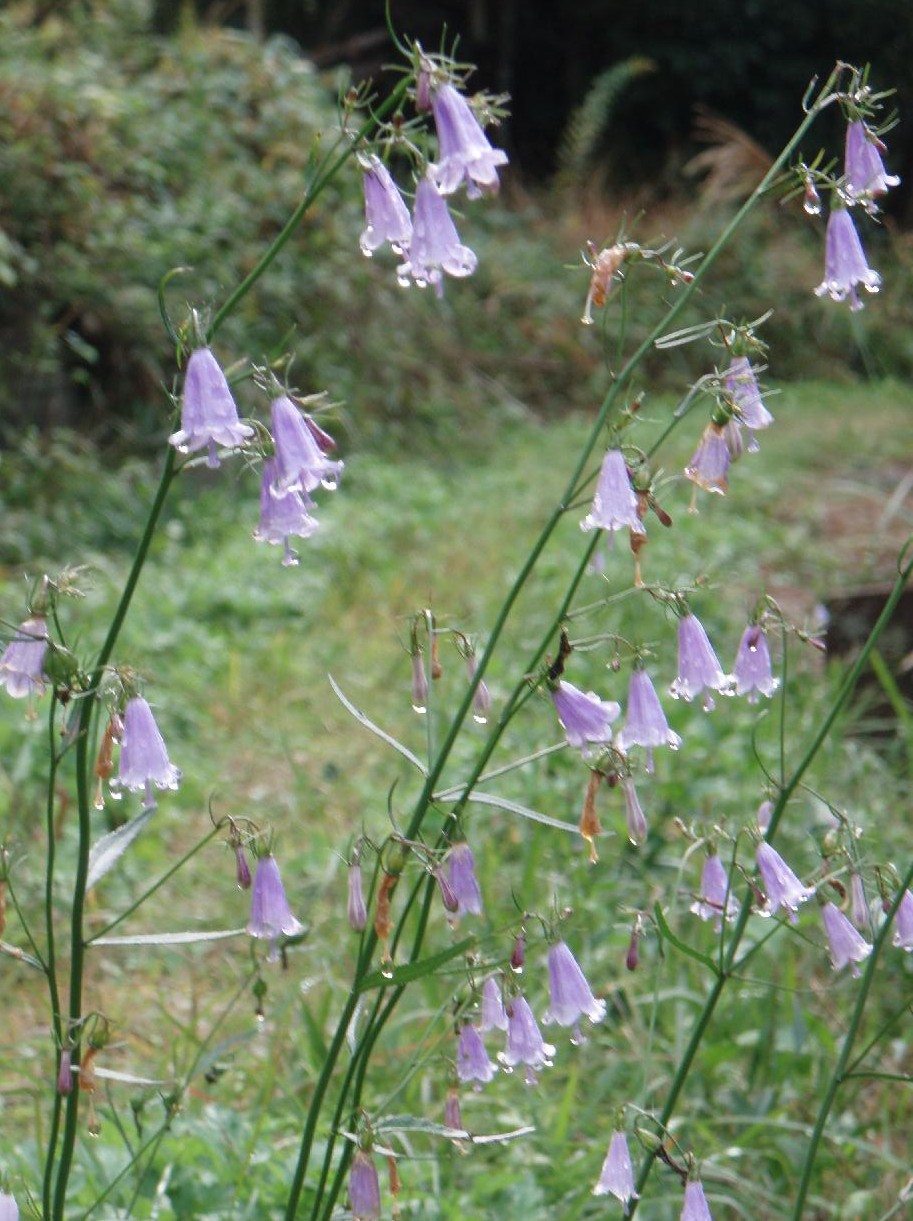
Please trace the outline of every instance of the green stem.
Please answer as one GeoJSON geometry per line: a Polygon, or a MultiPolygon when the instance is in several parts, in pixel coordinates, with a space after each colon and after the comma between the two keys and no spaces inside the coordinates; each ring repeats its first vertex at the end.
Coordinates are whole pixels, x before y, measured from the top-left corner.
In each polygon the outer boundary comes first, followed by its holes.
{"type": "MultiPolygon", "coordinates": [[[[55,691],[51,699],[48,722],[49,768],[46,809],[46,832],[47,840],[45,894],[46,943],[45,970],[48,986],[52,1020],[52,1032],[55,1042],[56,1077],[60,1073],[62,1049],[66,1046],[62,1027],[56,953],[53,888],[56,854],[56,839],[54,813],[57,769],[58,765],[56,716],[58,701],[55,691]]],[[[43,1217],[50,1217],[53,1170],[62,1112],[62,1094],[55,1088],[50,1129],[45,1158],[42,1192],[43,1217]]]]}

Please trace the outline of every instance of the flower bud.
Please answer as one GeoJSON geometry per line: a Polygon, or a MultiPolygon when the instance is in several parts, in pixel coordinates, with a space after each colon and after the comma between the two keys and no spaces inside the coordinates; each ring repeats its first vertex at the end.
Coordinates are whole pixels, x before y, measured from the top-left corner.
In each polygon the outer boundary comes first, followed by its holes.
{"type": "Polygon", "coordinates": [[[629,945],[625,960],[625,964],[627,969],[632,972],[636,970],[639,962],[638,944],[639,938],[639,923],[636,922],[632,929],[629,945]]]}
{"type": "Polygon", "coordinates": [[[348,891],[347,916],[350,927],[355,931],[360,932],[367,926],[367,913],[363,890],[363,880],[361,867],[358,862],[354,862],[348,866],[348,891]]]}
{"type": "Polygon", "coordinates": [[[245,890],[251,887],[252,879],[250,870],[245,851],[241,844],[235,845],[236,865],[236,879],[237,885],[240,889],[245,890]]]}
{"type": "Polygon", "coordinates": [[[526,940],[525,931],[521,930],[517,935],[510,961],[510,966],[513,971],[518,974],[522,972],[525,962],[525,952],[526,940]]]}

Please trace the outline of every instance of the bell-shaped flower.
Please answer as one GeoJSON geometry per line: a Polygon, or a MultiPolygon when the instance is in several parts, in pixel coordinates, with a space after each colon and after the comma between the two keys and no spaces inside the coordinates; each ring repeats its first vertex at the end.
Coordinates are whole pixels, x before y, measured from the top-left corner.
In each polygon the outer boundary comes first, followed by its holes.
{"type": "Polygon", "coordinates": [[[779,686],[779,679],[773,676],[771,658],[765,632],[759,624],[750,624],[743,632],[733,670],[736,695],[747,695],[749,704],[758,702],[759,693],[767,697],[772,696],[779,686]]]}
{"type": "Polygon", "coordinates": [[[625,803],[626,826],[629,840],[633,845],[638,846],[646,840],[648,832],[647,822],[631,776],[625,776],[620,781],[625,803]]]}
{"type": "Polygon", "coordinates": [[[548,955],[549,990],[550,994],[549,1007],[542,1019],[545,1024],[555,1023],[572,1029],[572,1042],[576,1044],[584,1041],[579,1025],[580,1018],[585,1015],[593,1024],[602,1021],[606,1011],[605,1001],[595,997],[576,959],[564,941],[559,941],[550,947],[548,955]]]}
{"type": "Polygon", "coordinates": [[[477,258],[473,251],[462,244],[445,200],[431,180],[426,177],[419,182],[416,191],[413,218],[413,235],[406,254],[406,261],[397,268],[399,283],[406,286],[411,280],[421,288],[433,284],[439,296],[443,294],[443,273],[459,278],[473,274],[477,265],[477,258]]]}
{"type": "Polygon", "coordinates": [[[348,866],[347,875],[347,917],[349,925],[354,931],[360,932],[367,926],[367,911],[363,889],[363,877],[360,862],[354,861],[348,866]]]}
{"type": "Polygon", "coordinates": [[[482,913],[482,897],[476,874],[474,856],[468,844],[462,841],[452,845],[447,858],[449,884],[457,902],[455,917],[465,914],[478,915],[482,913]]]}
{"type": "Polygon", "coordinates": [[[151,810],[156,808],[153,786],[161,790],[177,790],[181,779],[181,771],[170,763],[166,747],[148,702],[143,697],[134,697],[127,702],[123,717],[119,766],[117,778],[112,784],[112,793],[117,796],[122,789],[145,792],[144,808],[151,810]]]}
{"type": "Polygon", "coordinates": [[[732,892],[730,880],[725,867],[718,854],[714,852],[705,858],[702,873],[700,894],[690,908],[691,912],[697,915],[704,921],[714,920],[718,931],[721,927],[723,919],[730,920],[739,914],[740,904],[732,892]]]}
{"type": "Polygon", "coordinates": [[[712,710],[715,705],[710,692],[715,691],[727,695],[732,694],[732,677],[724,673],[703,626],[693,614],[689,613],[679,619],[678,632],[678,674],[668,690],[673,698],[689,701],[704,692],[703,706],[706,711],[712,710]]]}
{"type": "Polygon", "coordinates": [[[633,746],[641,746],[647,749],[647,771],[653,772],[653,748],[665,744],[676,750],[681,744],[681,737],[670,729],[653,684],[645,669],[636,666],[631,675],[627,712],[624,726],[617,736],[616,744],[619,750],[626,752],[633,746]]]}
{"type": "Polygon", "coordinates": [[[32,616],[23,622],[16,630],[0,657],[0,687],[4,687],[12,698],[22,698],[40,695],[45,690],[46,680],[43,669],[48,643],[46,619],[42,616],[32,616]]]}
{"type": "Polygon", "coordinates": [[[281,477],[278,461],[273,456],[264,463],[261,480],[259,524],[253,535],[254,540],[284,547],[282,566],[296,566],[299,561],[298,553],[292,548],[289,541],[291,536],[308,538],[319,528],[319,522],[308,514],[313,502],[299,491],[274,492],[281,477]]]}
{"type": "Polygon", "coordinates": [[[456,1070],[459,1081],[463,1083],[474,1082],[480,1084],[488,1083],[495,1075],[497,1071],[496,1065],[490,1060],[478,1028],[468,1023],[462,1026],[458,1039],[456,1059],[456,1070]]]}
{"type": "Polygon", "coordinates": [[[617,1130],[613,1135],[599,1178],[591,1193],[596,1196],[613,1195],[622,1203],[625,1217],[627,1217],[631,1200],[639,1198],[635,1188],[632,1163],[626,1137],[623,1131],[617,1130]]]}
{"type": "Polygon", "coordinates": [[[501,989],[496,978],[492,976],[485,981],[482,991],[481,1016],[479,1027],[482,1032],[494,1029],[507,1030],[508,1020],[503,1001],[501,989]]]}
{"type": "Polygon", "coordinates": [[[685,1183],[683,1208],[679,1221],[712,1221],[712,1216],[700,1179],[690,1179],[685,1183]]]}
{"type": "Polygon", "coordinates": [[[360,248],[368,258],[385,242],[389,242],[396,253],[400,254],[408,247],[412,234],[412,223],[406,203],[385,165],[376,155],[370,155],[363,177],[366,226],[360,237],[360,248]]]}
{"type": "Polygon", "coordinates": [[[774,808],[774,804],[770,799],[766,799],[760,803],[756,815],[756,820],[759,831],[765,835],[770,825],[770,821],[774,808]]]}
{"type": "Polygon", "coordinates": [[[213,469],[219,466],[218,447],[231,450],[241,447],[254,433],[253,428],[240,422],[235,402],[226,378],[210,349],[203,347],[193,351],[188,361],[183,392],[180,430],[169,437],[169,442],[182,454],[207,449],[207,465],[213,469]]]}
{"type": "Polygon", "coordinates": [[[913,895],[910,890],[906,888],[898,906],[895,917],[895,930],[892,942],[894,946],[909,952],[913,951],[913,895]]]}
{"type": "Polygon", "coordinates": [[[591,510],[581,522],[581,530],[603,529],[610,532],[626,527],[634,534],[645,535],[645,530],[638,513],[638,500],[630,479],[622,451],[618,449],[609,449],[603,459],[591,510]]]}
{"type": "Polygon", "coordinates": [[[724,426],[711,421],[705,428],[698,446],[684,472],[685,476],[699,487],[709,492],[724,494],[728,491],[728,472],[731,460],[730,448],[727,443],[724,426]]]}
{"type": "Polygon", "coordinates": [[[798,907],[815,894],[814,888],[805,887],[796,875],[772,846],[765,841],[760,841],[756,854],[756,861],[766,898],[765,906],[759,911],[761,915],[770,916],[781,906],[792,923],[796,923],[798,907]]]}
{"type": "Polygon", "coordinates": [[[878,292],[881,282],[881,275],[868,267],[862,246],[849,211],[843,207],[832,209],[827,223],[825,247],[825,270],[824,281],[814,290],[817,296],[829,295],[835,302],[849,299],[851,311],[862,310],[863,304],[857,293],[857,286],[861,284],[869,292],[878,292]]]}
{"type": "Polygon", "coordinates": [[[415,712],[421,714],[426,713],[429,693],[428,681],[421,650],[417,648],[411,654],[412,679],[411,684],[411,697],[412,707],[415,712]]]}
{"type": "Polygon", "coordinates": [[[526,1065],[526,1082],[531,1085],[536,1084],[535,1070],[551,1066],[555,1050],[554,1046],[544,1041],[532,1010],[523,996],[517,996],[505,1007],[508,1021],[506,1049],[497,1057],[509,1071],[519,1064],[526,1065]]]}
{"type": "Polygon", "coordinates": [[[370,1153],[360,1148],[354,1154],[351,1166],[348,1187],[350,1210],[354,1221],[379,1221],[382,1214],[379,1178],[375,1163],[370,1153]]]}
{"type": "Polygon", "coordinates": [[[848,123],[846,135],[844,175],[844,195],[850,204],[861,202],[868,212],[873,213],[877,211],[874,199],[899,183],[901,178],[886,173],[876,138],[863,121],[858,120],[848,123]]]}
{"type": "MultiPolygon", "coordinates": [[[[480,724],[487,724],[492,702],[490,691],[484,679],[478,682],[473,695],[473,719],[480,724]]],[[[468,677],[470,682],[474,680],[478,666],[478,661],[475,653],[466,653],[466,659],[468,677]]]]}
{"type": "Polygon", "coordinates": [[[442,196],[453,194],[465,181],[469,198],[476,198],[484,191],[492,193],[497,191],[499,184],[497,167],[506,164],[508,159],[504,151],[492,147],[466,98],[453,85],[445,84],[432,93],[431,104],[439,144],[439,161],[430,167],[430,174],[442,196]]]}
{"type": "Polygon", "coordinates": [[[16,1202],[13,1196],[7,1193],[0,1192],[0,1221],[19,1221],[20,1213],[16,1202]]]}
{"type": "Polygon", "coordinates": [[[871,914],[865,892],[865,888],[861,874],[854,870],[850,876],[851,919],[858,929],[869,930],[872,924],[871,914]]]}
{"type": "Polygon", "coordinates": [[[290,492],[298,492],[305,498],[320,485],[331,490],[337,486],[339,473],[345,465],[340,461],[327,458],[303,415],[287,396],[280,396],[273,401],[271,407],[272,434],[275,448],[274,465],[271,469],[274,477],[270,486],[274,495],[278,497],[290,492]]]}
{"type": "Polygon", "coordinates": [[[749,448],[757,448],[753,434],[770,426],[773,422],[773,416],[764,404],[754,370],[746,356],[734,356],[725,375],[725,386],[737,409],[739,422],[747,428],[752,439],[749,448]]]}
{"type": "Polygon", "coordinates": [[[872,945],[863,938],[844,913],[831,902],[826,902],[821,909],[821,915],[828,943],[830,958],[834,970],[839,970],[850,964],[852,976],[857,977],[861,974],[857,964],[866,959],[872,951],[872,945]]]}
{"type": "Polygon", "coordinates": [[[614,701],[605,701],[593,692],[585,693],[564,680],[560,680],[550,693],[560,722],[565,731],[569,745],[582,750],[585,755],[589,754],[589,744],[607,745],[612,739],[611,725],[620,714],[620,705],[614,701]]]}
{"type": "Polygon", "coordinates": [[[270,941],[269,961],[274,961],[278,956],[276,944],[280,936],[294,936],[304,931],[304,927],[291,912],[275,857],[271,853],[258,858],[252,887],[250,917],[245,930],[251,937],[270,941]]]}

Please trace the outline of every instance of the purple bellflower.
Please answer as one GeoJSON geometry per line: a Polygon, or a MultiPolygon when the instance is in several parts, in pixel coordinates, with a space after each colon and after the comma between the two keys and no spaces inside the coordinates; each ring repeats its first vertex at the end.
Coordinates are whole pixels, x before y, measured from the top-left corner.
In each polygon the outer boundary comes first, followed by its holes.
{"type": "Polygon", "coordinates": [[[627,713],[624,726],[617,736],[616,744],[619,750],[626,752],[633,746],[639,745],[647,749],[647,772],[653,772],[653,748],[664,744],[676,750],[681,744],[681,737],[670,729],[653,684],[645,669],[636,667],[631,675],[627,713]]]}
{"type": "Polygon", "coordinates": [[[750,624],[743,632],[733,670],[736,695],[747,695],[749,703],[757,703],[759,693],[767,697],[772,696],[779,686],[779,679],[773,676],[770,653],[765,633],[759,624],[750,624]]]}
{"type": "Polygon", "coordinates": [[[207,449],[207,465],[212,469],[220,466],[217,447],[232,450],[239,448],[254,434],[253,428],[240,422],[235,402],[226,378],[210,349],[203,347],[193,351],[188,361],[182,398],[181,429],[169,437],[169,441],[182,455],[203,449],[207,449]]]}
{"type": "Polygon", "coordinates": [[[705,428],[698,446],[683,474],[694,483],[707,491],[723,495],[728,491],[728,472],[731,459],[730,448],[727,444],[724,426],[711,422],[705,428]]]}
{"type": "Polygon", "coordinates": [[[913,951],[913,895],[909,889],[905,890],[895,915],[895,930],[892,944],[896,947],[909,952],[913,951]]]}
{"type": "Polygon", "coordinates": [[[871,915],[862,877],[858,872],[853,871],[850,876],[851,917],[857,928],[867,930],[871,928],[871,915]]]}
{"type": "MultiPolygon", "coordinates": [[[[487,724],[492,702],[490,691],[484,679],[478,683],[473,696],[473,720],[480,724],[487,724]]],[[[466,653],[466,660],[468,677],[470,682],[475,678],[478,666],[478,661],[475,653],[466,653]]]]}
{"type": "Polygon", "coordinates": [[[766,904],[760,911],[760,915],[771,916],[778,906],[782,906],[791,923],[797,923],[797,908],[816,893],[814,889],[805,887],[800,880],[774,848],[765,841],[761,841],[757,847],[756,860],[766,897],[766,904]]]}
{"type": "Polygon", "coordinates": [[[468,1023],[461,1028],[458,1040],[456,1059],[456,1070],[459,1081],[463,1083],[476,1082],[477,1087],[490,1081],[496,1074],[497,1068],[488,1055],[478,1028],[468,1023]]]}
{"type": "Polygon", "coordinates": [[[287,396],[281,396],[273,400],[271,410],[272,432],[275,449],[274,481],[271,485],[272,493],[278,497],[290,492],[297,492],[306,497],[320,485],[331,490],[336,487],[344,463],[326,457],[307,421],[287,396]]]}
{"type": "Polygon", "coordinates": [[[260,495],[260,517],[258,526],[253,536],[254,541],[284,546],[283,566],[296,566],[299,561],[298,553],[291,547],[289,540],[291,536],[308,538],[318,529],[319,522],[308,514],[313,503],[307,495],[297,491],[278,492],[274,490],[282,477],[277,458],[271,457],[263,465],[260,495]]]}
{"type": "Polygon", "coordinates": [[[357,1149],[353,1157],[348,1184],[349,1200],[353,1221],[379,1221],[382,1214],[379,1178],[375,1163],[371,1155],[363,1149],[357,1149]]]}
{"type": "Polygon", "coordinates": [[[398,188],[383,162],[376,155],[370,155],[363,178],[366,226],[360,237],[360,248],[368,258],[385,242],[390,242],[393,251],[400,255],[407,249],[412,236],[412,224],[408,209],[398,188]]]}
{"type": "Polygon", "coordinates": [[[679,619],[678,632],[678,674],[668,690],[674,699],[681,698],[689,702],[704,691],[703,706],[706,711],[711,711],[715,705],[710,692],[715,691],[727,695],[732,694],[732,677],[724,673],[703,626],[693,614],[689,613],[679,619]]]}
{"type": "Polygon", "coordinates": [[[566,681],[560,680],[554,690],[550,692],[560,722],[565,731],[569,745],[582,750],[584,755],[590,754],[589,744],[606,744],[612,740],[611,725],[620,714],[620,705],[614,701],[604,701],[593,692],[585,693],[566,681]]]}
{"type": "Polygon", "coordinates": [[[462,244],[444,198],[430,178],[425,177],[417,186],[414,206],[412,239],[406,253],[406,261],[397,268],[399,283],[406,286],[411,280],[420,287],[434,286],[438,296],[443,296],[443,272],[458,278],[471,275],[477,267],[477,258],[473,251],[462,244]]]}
{"type": "Polygon", "coordinates": [[[355,931],[360,932],[367,926],[367,912],[363,889],[363,877],[360,862],[354,861],[348,866],[347,875],[347,917],[350,927],[355,931]]]}
{"type": "Polygon", "coordinates": [[[873,214],[878,210],[873,200],[901,181],[898,176],[886,174],[879,147],[880,143],[861,120],[848,123],[846,136],[844,173],[845,179],[844,193],[849,203],[861,202],[867,211],[873,214]]]}
{"type": "Polygon", "coordinates": [[[622,788],[625,804],[626,824],[629,841],[637,847],[646,840],[648,832],[647,822],[632,779],[629,775],[621,779],[620,783],[622,788]]]}
{"type": "Polygon", "coordinates": [[[725,377],[725,386],[738,410],[738,420],[748,429],[751,439],[748,449],[757,450],[757,444],[753,434],[770,426],[773,422],[773,417],[764,403],[754,370],[746,356],[734,356],[725,377]]]}
{"type": "Polygon", "coordinates": [[[685,1184],[683,1206],[680,1221],[712,1221],[712,1217],[701,1182],[697,1178],[689,1181],[685,1184]]]}
{"type": "Polygon", "coordinates": [[[177,790],[181,779],[181,771],[170,763],[166,747],[149,705],[143,697],[134,697],[128,701],[124,711],[118,776],[112,787],[112,793],[116,795],[123,789],[145,792],[144,809],[151,810],[156,808],[153,786],[163,790],[177,790]]]}
{"type": "Polygon", "coordinates": [[[556,1048],[544,1041],[532,1010],[523,996],[516,996],[506,1008],[508,1022],[506,1049],[497,1057],[509,1071],[519,1064],[526,1065],[526,1083],[532,1085],[537,1084],[535,1070],[544,1067],[550,1067],[556,1048]]]}
{"type": "Polygon", "coordinates": [[[271,853],[258,859],[255,872],[252,890],[250,918],[246,927],[247,933],[254,938],[270,941],[269,962],[278,959],[276,944],[280,936],[294,936],[304,931],[304,927],[291,912],[275,857],[271,853]]]}
{"type": "Polygon", "coordinates": [[[560,941],[549,947],[548,964],[550,999],[548,1009],[543,1018],[544,1024],[555,1023],[572,1029],[571,1041],[577,1045],[585,1040],[579,1028],[580,1017],[585,1016],[593,1023],[602,1022],[606,1011],[606,1002],[595,997],[575,957],[564,941],[560,941]]]}
{"type": "Polygon", "coordinates": [[[599,1178],[591,1194],[598,1196],[612,1194],[623,1204],[624,1216],[628,1215],[630,1201],[639,1197],[634,1185],[633,1169],[627,1141],[623,1131],[618,1130],[614,1132],[599,1178]]]}
{"type": "Polygon", "coordinates": [[[32,616],[23,622],[17,629],[0,657],[0,687],[4,687],[12,698],[22,698],[42,694],[46,684],[43,668],[48,642],[46,619],[41,616],[32,616]]]}
{"type": "Polygon", "coordinates": [[[451,195],[465,182],[469,199],[477,198],[484,192],[495,193],[499,185],[497,167],[507,163],[508,158],[503,150],[493,148],[484,133],[469,103],[453,85],[445,84],[432,93],[431,105],[436,128],[440,155],[438,163],[430,167],[430,174],[441,195],[451,195]]]}
{"type": "Polygon", "coordinates": [[[770,824],[770,819],[774,808],[774,804],[770,799],[766,799],[759,804],[756,815],[756,819],[758,828],[762,834],[766,834],[770,824]]]}
{"type": "Polygon", "coordinates": [[[581,523],[581,530],[603,529],[610,532],[627,526],[633,534],[646,534],[638,513],[638,500],[630,479],[622,451],[618,449],[609,449],[604,457],[591,510],[581,523]]]}
{"type": "Polygon", "coordinates": [[[720,856],[714,852],[706,857],[702,871],[700,896],[691,906],[690,911],[705,921],[714,920],[718,931],[721,927],[723,919],[730,920],[739,914],[740,904],[732,893],[730,880],[720,856]]]}
{"type": "Polygon", "coordinates": [[[496,978],[492,976],[485,981],[482,991],[480,1030],[484,1032],[494,1029],[506,1031],[508,1026],[508,1021],[503,1001],[501,989],[496,978]]]}
{"type": "Polygon", "coordinates": [[[817,296],[827,295],[839,302],[849,298],[851,311],[857,311],[863,309],[863,303],[858,297],[857,286],[861,284],[868,292],[878,292],[881,282],[881,275],[868,267],[862,246],[849,211],[844,208],[835,208],[830,211],[826,232],[824,281],[814,290],[817,296]]]}
{"type": "Polygon", "coordinates": [[[476,874],[474,856],[468,844],[464,842],[453,843],[447,858],[449,883],[457,902],[456,916],[467,914],[478,915],[482,913],[482,897],[476,874]]]}
{"type": "Polygon", "coordinates": [[[12,1195],[0,1192],[0,1221],[19,1221],[20,1214],[17,1203],[12,1195]]]}
{"type": "Polygon", "coordinates": [[[411,656],[412,675],[411,690],[411,699],[413,710],[417,713],[422,714],[426,713],[429,691],[428,682],[421,651],[417,647],[411,656]]]}
{"type": "Polygon", "coordinates": [[[826,902],[821,909],[821,915],[828,943],[830,958],[834,970],[839,970],[850,964],[852,976],[857,977],[861,974],[857,964],[869,956],[873,948],[859,933],[848,918],[832,902],[826,902]]]}

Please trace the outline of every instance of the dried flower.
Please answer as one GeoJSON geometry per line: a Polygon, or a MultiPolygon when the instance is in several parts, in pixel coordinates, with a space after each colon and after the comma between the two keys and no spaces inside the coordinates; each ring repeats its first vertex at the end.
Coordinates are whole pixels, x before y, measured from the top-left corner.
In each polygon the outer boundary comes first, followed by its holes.
{"type": "Polygon", "coordinates": [[[797,908],[816,893],[814,889],[805,887],[794,873],[772,846],[765,841],[760,841],[756,854],[756,860],[766,895],[766,903],[759,913],[765,916],[771,916],[778,906],[782,906],[792,923],[797,923],[797,908]]]}
{"type": "Polygon", "coordinates": [[[352,1162],[348,1186],[349,1200],[353,1221],[379,1221],[381,1214],[381,1206],[379,1176],[372,1157],[368,1152],[359,1148],[355,1152],[352,1162]]]}
{"type": "Polygon", "coordinates": [[[627,1141],[623,1131],[618,1130],[614,1132],[599,1178],[591,1194],[598,1196],[610,1194],[614,1196],[623,1204],[624,1214],[628,1215],[630,1200],[639,1198],[634,1186],[633,1168],[627,1141]]]}
{"type": "Polygon", "coordinates": [[[252,889],[250,918],[246,927],[247,933],[254,938],[268,940],[271,944],[268,960],[273,961],[278,957],[276,943],[281,935],[289,937],[304,932],[304,927],[291,912],[282,882],[278,865],[274,856],[270,853],[258,859],[252,889]]]}
{"type": "Polygon", "coordinates": [[[585,693],[566,681],[560,680],[550,693],[569,745],[582,750],[585,755],[589,753],[589,743],[606,744],[612,740],[611,724],[615,721],[620,713],[620,705],[614,701],[604,701],[593,692],[585,693]]]}
{"type": "Polygon", "coordinates": [[[477,258],[473,251],[462,244],[444,198],[429,178],[424,178],[417,185],[413,217],[413,236],[406,254],[406,261],[397,268],[398,281],[405,286],[412,280],[419,288],[432,284],[440,297],[443,293],[443,272],[458,278],[473,274],[477,265],[477,258]]]}
{"type": "Polygon", "coordinates": [[[621,269],[626,258],[631,249],[637,249],[629,244],[623,243],[607,247],[596,253],[595,246],[590,243],[590,257],[584,256],[584,262],[591,270],[591,277],[581,322],[585,325],[593,325],[592,308],[604,305],[616,279],[622,279],[621,269]]]}
{"type": "Polygon", "coordinates": [[[367,926],[367,912],[363,889],[363,877],[360,862],[354,861],[348,866],[347,907],[347,917],[350,927],[355,931],[360,932],[367,926]]]}
{"type": "Polygon", "coordinates": [[[253,428],[240,422],[235,402],[226,378],[210,349],[203,347],[193,351],[188,361],[184,384],[180,430],[169,437],[169,441],[182,455],[207,448],[207,466],[215,469],[220,465],[217,447],[232,450],[239,448],[254,434],[253,428]]]}
{"type": "Polygon", "coordinates": [[[850,214],[845,208],[836,208],[831,210],[827,224],[825,250],[825,278],[815,290],[817,296],[829,295],[833,300],[841,302],[848,298],[852,312],[862,310],[863,304],[857,293],[857,285],[862,284],[870,293],[878,292],[881,282],[881,275],[868,267],[863,249],[850,214]]]}
{"type": "Polygon", "coordinates": [[[617,736],[616,744],[618,749],[624,752],[637,745],[647,749],[647,770],[651,772],[653,768],[652,749],[657,746],[667,745],[674,750],[681,745],[681,737],[670,729],[655,689],[646,670],[636,666],[631,675],[627,712],[624,726],[617,736]]]}
{"type": "Polygon", "coordinates": [[[750,624],[743,632],[733,670],[736,695],[747,695],[749,703],[757,703],[759,693],[769,698],[779,686],[779,679],[773,676],[770,653],[765,633],[759,624],[750,624]]]}
{"type": "Polygon", "coordinates": [[[538,1025],[531,1009],[524,997],[518,995],[506,1008],[507,1020],[507,1044],[505,1050],[499,1054],[499,1059],[508,1070],[519,1064],[526,1065],[526,1082],[531,1085],[536,1084],[535,1070],[544,1067],[550,1067],[555,1053],[554,1046],[544,1042],[538,1025]]]}
{"type": "Polygon", "coordinates": [[[550,994],[549,1007],[543,1018],[544,1024],[555,1023],[572,1029],[572,1043],[584,1042],[579,1026],[580,1016],[586,1016],[594,1024],[603,1020],[606,1010],[605,1001],[595,997],[576,959],[564,941],[559,941],[550,947],[548,955],[549,988],[550,994]]]}
{"type": "Polygon", "coordinates": [[[638,500],[630,479],[622,451],[618,449],[609,449],[604,457],[591,510],[581,523],[581,530],[603,529],[609,531],[626,527],[633,533],[643,535],[645,531],[638,512],[638,500]]]}
{"type": "Polygon", "coordinates": [[[521,928],[516,937],[509,962],[509,966],[514,973],[518,974],[522,973],[525,963],[526,939],[525,930],[521,928]]]}
{"type": "Polygon", "coordinates": [[[872,952],[872,945],[865,941],[847,917],[832,902],[826,902],[820,910],[828,942],[830,957],[834,970],[839,970],[850,964],[852,976],[857,977],[861,974],[856,964],[864,960],[872,952]]]}
{"type": "MultiPolygon", "coordinates": [[[[767,428],[773,421],[773,416],[765,406],[757,381],[754,370],[746,356],[734,356],[725,377],[725,385],[738,411],[739,421],[748,429],[750,434],[767,428]]],[[[752,443],[748,448],[757,448],[752,434],[752,443]]]]}
{"type": "Polygon", "coordinates": [[[621,783],[625,804],[626,823],[629,840],[633,845],[638,846],[646,840],[648,832],[647,822],[631,776],[622,777],[621,783]]]}
{"type": "Polygon", "coordinates": [[[48,644],[46,619],[42,616],[31,616],[19,626],[0,657],[0,687],[5,687],[9,695],[14,698],[37,696],[43,693],[46,683],[43,667],[48,644]]]}
{"type": "Polygon", "coordinates": [[[596,794],[602,779],[602,774],[592,769],[589,774],[581,815],[578,826],[581,836],[589,846],[589,860],[591,864],[598,860],[595,838],[601,833],[601,826],[596,808],[596,794]]]}
{"type": "Polygon", "coordinates": [[[396,253],[400,254],[408,247],[412,234],[412,225],[408,209],[399,190],[383,162],[376,155],[371,155],[368,159],[363,178],[366,226],[360,237],[360,248],[368,258],[385,242],[389,242],[396,253]]]}
{"type": "Polygon", "coordinates": [[[901,948],[907,952],[913,951],[913,895],[908,888],[904,893],[897,909],[895,919],[895,931],[892,943],[895,947],[901,948]]]}
{"type": "Polygon", "coordinates": [[[457,898],[449,881],[442,869],[433,869],[432,874],[439,887],[442,903],[449,917],[456,914],[459,906],[457,898]]]}
{"type": "Polygon", "coordinates": [[[308,496],[293,490],[278,493],[275,489],[281,477],[278,461],[274,456],[264,463],[261,482],[259,524],[253,536],[255,541],[284,546],[283,566],[294,566],[298,564],[298,555],[291,546],[289,540],[291,536],[306,538],[313,534],[319,526],[319,522],[308,514],[313,503],[308,496]]]}
{"type": "Polygon", "coordinates": [[[502,998],[501,989],[495,977],[489,977],[485,982],[482,990],[481,1019],[479,1025],[479,1029],[484,1032],[494,1029],[507,1030],[508,1021],[502,998]]]}
{"type": "Polygon", "coordinates": [[[731,459],[730,449],[727,444],[724,426],[711,421],[705,428],[698,446],[684,472],[686,477],[704,490],[722,495],[728,491],[728,471],[731,459]]]}
{"type": "Polygon", "coordinates": [[[723,918],[728,920],[739,914],[740,904],[732,893],[730,880],[722,861],[717,853],[713,852],[705,858],[702,871],[700,896],[691,906],[690,911],[705,921],[715,919],[717,930],[721,927],[723,918]]]}
{"type": "Polygon", "coordinates": [[[430,167],[430,174],[441,195],[451,195],[465,182],[469,199],[476,198],[484,191],[492,193],[497,191],[499,184],[497,167],[506,164],[508,159],[505,151],[492,148],[468,102],[452,85],[444,84],[432,94],[431,104],[436,127],[439,149],[439,163],[430,167]]]}
{"type": "Polygon", "coordinates": [[[462,1026],[459,1034],[456,1058],[456,1070],[459,1081],[463,1083],[475,1082],[482,1084],[489,1082],[496,1074],[497,1068],[488,1055],[478,1028],[468,1023],[462,1026]]]}
{"type": "Polygon", "coordinates": [[[693,614],[689,613],[679,619],[678,634],[678,674],[668,690],[673,698],[689,701],[704,692],[703,706],[706,711],[711,711],[715,705],[710,693],[711,689],[726,695],[732,694],[732,677],[724,673],[702,625],[693,614]]]}
{"type": "Polygon", "coordinates": [[[701,1182],[696,1179],[691,1179],[685,1184],[684,1193],[684,1201],[680,1221],[712,1221],[712,1217],[701,1182]]]}
{"type": "Polygon", "coordinates": [[[278,497],[290,492],[299,492],[305,497],[319,486],[332,490],[336,487],[339,474],[344,464],[340,461],[327,459],[306,419],[288,397],[283,395],[273,400],[271,407],[272,434],[275,448],[275,466],[271,469],[274,477],[270,486],[273,494],[278,497]]]}
{"type": "Polygon", "coordinates": [[[899,176],[886,174],[880,151],[878,147],[879,142],[863,121],[858,120],[848,123],[846,135],[844,176],[845,180],[844,193],[849,203],[861,202],[867,211],[874,214],[877,210],[873,200],[900,182],[899,176]]]}
{"type": "Polygon", "coordinates": [[[145,791],[144,808],[151,810],[157,807],[152,785],[163,790],[177,790],[181,779],[181,771],[170,763],[164,741],[159,731],[149,704],[143,697],[134,697],[127,702],[124,713],[118,776],[112,787],[112,793],[119,796],[119,790],[145,791]]]}
{"type": "Polygon", "coordinates": [[[464,914],[478,915],[482,913],[482,897],[475,870],[475,862],[473,854],[468,844],[462,841],[453,844],[447,858],[449,883],[457,903],[455,913],[457,917],[464,914]]]}

